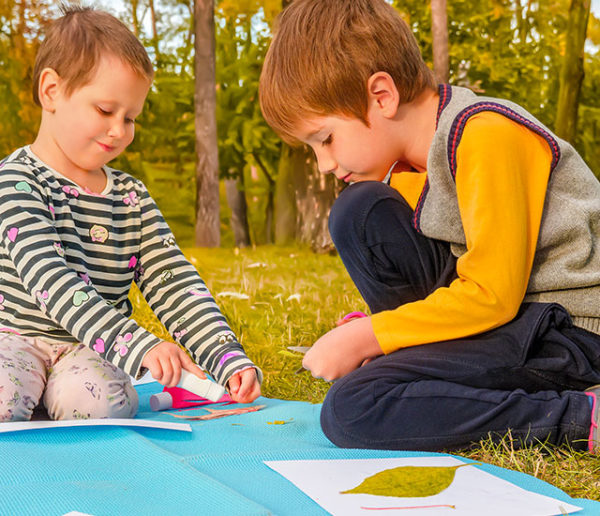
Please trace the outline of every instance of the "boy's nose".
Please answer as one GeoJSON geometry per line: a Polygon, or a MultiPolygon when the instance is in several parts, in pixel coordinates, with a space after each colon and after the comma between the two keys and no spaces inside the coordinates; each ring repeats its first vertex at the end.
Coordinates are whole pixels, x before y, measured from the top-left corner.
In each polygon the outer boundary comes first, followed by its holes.
{"type": "Polygon", "coordinates": [[[318,167],[320,173],[325,174],[333,173],[337,169],[337,164],[335,160],[330,156],[323,153],[320,153],[316,155],[318,167]]]}

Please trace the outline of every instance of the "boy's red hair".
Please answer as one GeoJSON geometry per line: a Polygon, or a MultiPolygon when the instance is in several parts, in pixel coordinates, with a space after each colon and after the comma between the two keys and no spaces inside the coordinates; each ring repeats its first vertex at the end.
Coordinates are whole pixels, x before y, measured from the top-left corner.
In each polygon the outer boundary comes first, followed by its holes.
{"type": "Polygon", "coordinates": [[[307,116],[339,114],[358,118],[367,124],[367,81],[372,74],[382,71],[390,74],[400,94],[400,102],[409,102],[426,89],[435,89],[434,75],[423,60],[414,35],[392,6],[382,0],[294,0],[279,16],[276,32],[265,59],[260,80],[260,104],[266,121],[289,143],[297,143],[293,135],[299,121],[307,116]]]}

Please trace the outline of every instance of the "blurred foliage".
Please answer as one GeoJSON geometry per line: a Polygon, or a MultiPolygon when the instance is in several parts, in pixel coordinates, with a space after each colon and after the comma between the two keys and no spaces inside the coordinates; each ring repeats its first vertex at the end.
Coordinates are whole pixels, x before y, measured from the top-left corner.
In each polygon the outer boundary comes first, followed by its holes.
{"type": "MultiPolygon", "coordinates": [[[[451,0],[448,4],[450,83],[470,88],[485,95],[508,99],[523,106],[550,128],[554,126],[561,62],[565,49],[565,38],[570,0],[481,0],[477,3],[466,0],[451,0]]],[[[585,64],[585,75],[580,102],[577,139],[575,145],[595,174],[600,177],[600,148],[597,144],[600,131],[600,50],[600,20],[591,14],[588,29],[588,40],[585,64]]],[[[396,9],[412,28],[427,62],[432,65],[431,13],[429,3],[416,0],[393,0],[396,9]]]]}
{"type": "MultiPolygon", "coordinates": [[[[552,129],[558,91],[558,78],[564,47],[569,0],[483,0],[474,3],[467,0],[448,1],[450,82],[520,103],[552,129]]],[[[153,46],[154,35],[149,22],[149,0],[137,0],[137,16],[133,17],[132,0],[97,2],[133,28],[134,18],[138,19],[140,35],[156,65],[156,78],[143,114],[139,117],[135,142],[112,165],[130,171],[148,183],[163,210],[175,194],[183,199],[194,189],[193,33],[192,26],[193,0],[155,0],[158,47],[153,46]],[[170,188],[163,188],[162,173],[165,169],[176,176],[170,188]],[[187,191],[179,196],[178,189],[187,191]]],[[[270,38],[272,24],[281,7],[281,0],[221,0],[216,3],[217,116],[220,168],[222,177],[242,178],[241,184],[251,195],[257,210],[264,210],[264,201],[276,178],[281,142],[264,121],[259,108],[257,88],[262,63],[270,38]]],[[[5,155],[19,146],[33,141],[39,120],[39,109],[32,102],[31,94],[33,61],[47,21],[57,14],[57,3],[51,0],[1,0],[0,5],[0,133],[0,154],[5,155]]],[[[576,146],[596,174],[600,174],[600,97],[600,21],[592,15],[589,22],[584,82],[581,95],[576,146]]],[[[427,61],[431,63],[431,23],[429,3],[416,0],[390,0],[413,29],[427,61]]],[[[180,220],[187,220],[186,208],[181,206],[180,220]]],[[[265,217],[250,213],[258,222],[265,217]]]]}

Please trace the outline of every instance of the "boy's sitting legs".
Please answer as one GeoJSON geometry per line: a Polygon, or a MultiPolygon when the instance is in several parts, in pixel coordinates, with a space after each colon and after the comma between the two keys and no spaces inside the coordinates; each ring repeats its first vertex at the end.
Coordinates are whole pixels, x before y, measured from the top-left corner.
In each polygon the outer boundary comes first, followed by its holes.
{"type": "Polygon", "coordinates": [[[517,442],[547,441],[554,444],[569,442],[575,449],[587,449],[592,410],[583,389],[600,381],[600,362],[598,336],[572,325],[568,315],[560,305],[542,304],[524,305],[514,321],[492,331],[469,338],[402,349],[381,357],[338,380],[329,391],[322,409],[321,421],[324,432],[332,442],[343,447],[430,450],[462,448],[490,434],[499,439],[510,429],[517,442]]]}
{"type": "Polygon", "coordinates": [[[103,359],[96,353],[85,346],[80,344],[59,359],[50,370],[46,389],[43,400],[51,419],[130,418],[136,415],[138,407],[138,395],[127,374],[103,359]]]}

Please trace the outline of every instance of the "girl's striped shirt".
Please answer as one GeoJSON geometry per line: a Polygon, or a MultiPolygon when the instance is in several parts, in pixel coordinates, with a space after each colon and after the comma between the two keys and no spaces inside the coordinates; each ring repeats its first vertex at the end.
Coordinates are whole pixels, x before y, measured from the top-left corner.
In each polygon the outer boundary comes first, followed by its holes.
{"type": "Polygon", "coordinates": [[[224,384],[234,372],[252,365],[202,279],[177,246],[171,231],[143,183],[123,172],[106,167],[107,185],[100,195],[84,189],[40,161],[27,146],[15,151],[0,164],[0,330],[66,342],[82,342],[106,359],[132,376],[140,376],[143,356],[162,340],[130,319],[132,309],[128,296],[132,280],[136,283],[153,311],[175,340],[187,348],[200,366],[212,374],[219,383],[224,384]]]}

